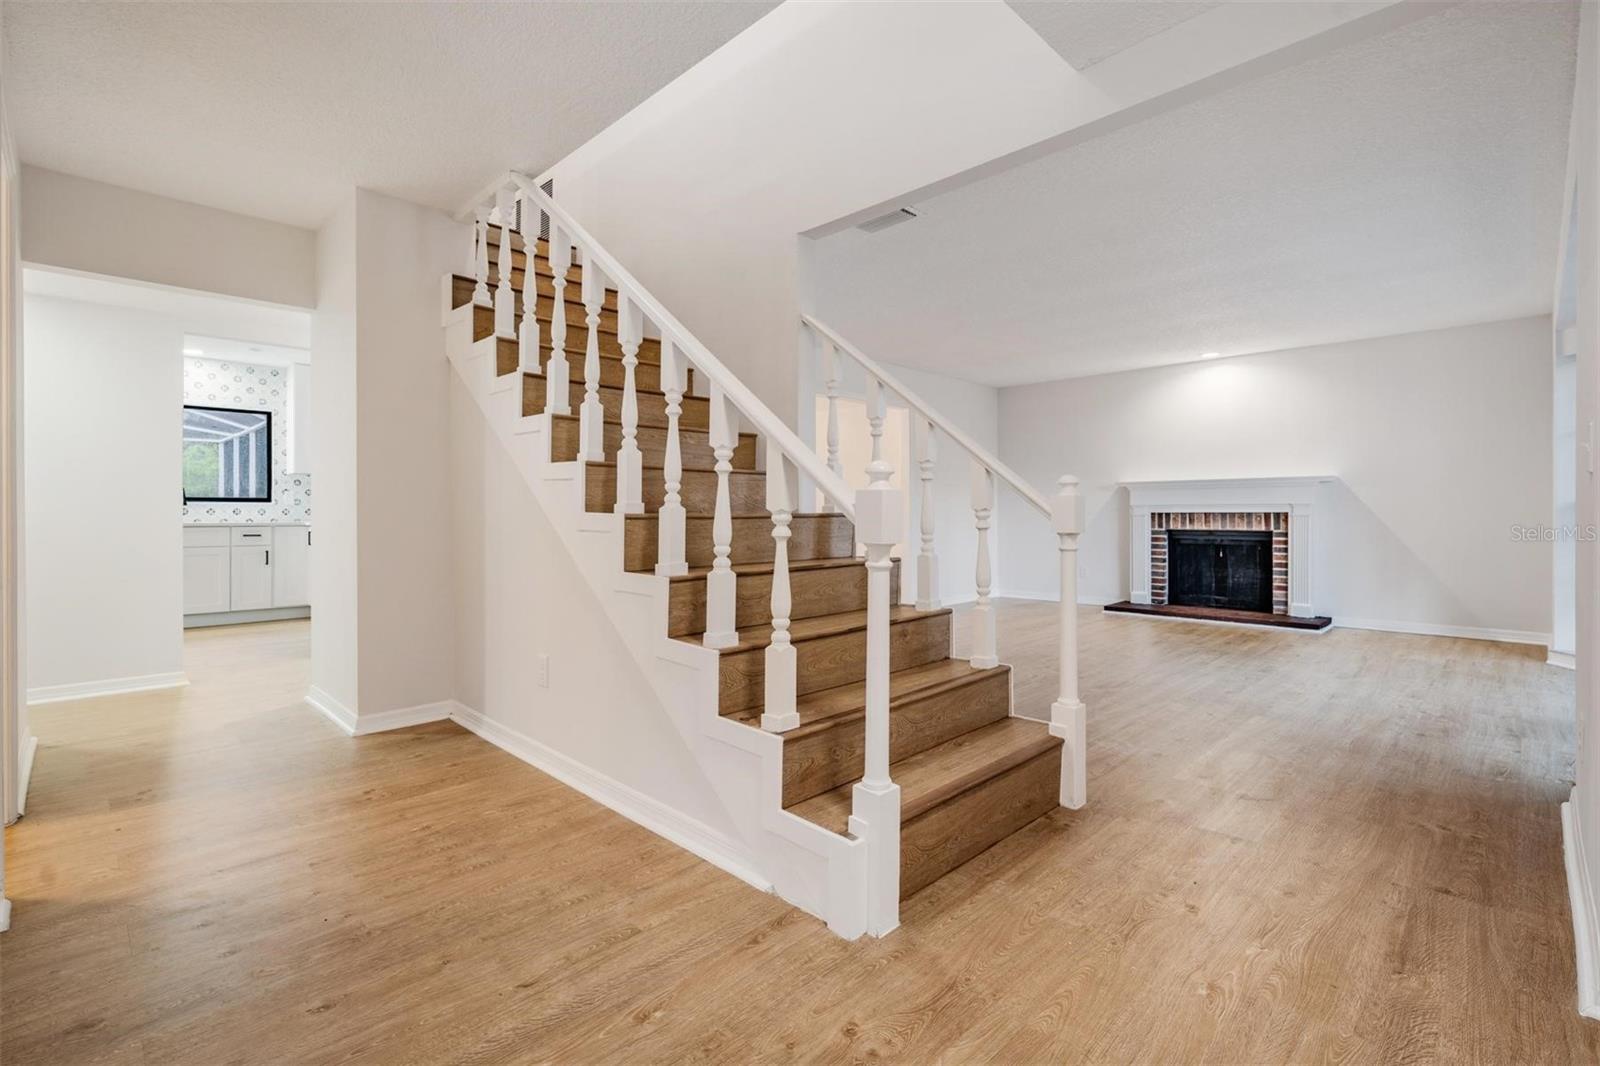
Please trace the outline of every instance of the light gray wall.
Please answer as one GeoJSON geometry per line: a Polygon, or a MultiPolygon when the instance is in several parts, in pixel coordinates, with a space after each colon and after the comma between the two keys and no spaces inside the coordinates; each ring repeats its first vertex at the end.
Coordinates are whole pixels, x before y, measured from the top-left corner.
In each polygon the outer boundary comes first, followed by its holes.
{"type": "Polygon", "coordinates": [[[27,560],[25,569],[28,681],[32,696],[49,696],[48,688],[177,673],[182,670],[182,592],[180,446],[183,322],[155,313],[29,294],[25,299],[23,354],[26,368],[24,410],[27,560]]]}
{"type": "Polygon", "coordinates": [[[439,278],[460,264],[468,246],[467,229],[438,211],[356,189],[319,236],[319,303],[313,315],[312,357],[317,392],[312,415],[318,496],[312,580],[314,688],[356,717],[443,701],[452,697],[455,612],[448,496],[448,365],[443,356],[439,311],[439,278]]]}
{"type": "Polygon", "coordinates": [[[21,178],[23,212],[20,226],[22,258],[27,263],[111,276],[298,307],[316,305],[316,232],[26,165],[21,178]]]}
{"type": "MultiPolygon", "coordinates": [[[[1335,475],[1328,514],[1317,516],[1317,608],[1337,621],[1507,631],[1537,640],[1551,632],[1551,546],[1515,540],[1511,527],[1547,525],[1552,511],[1550,319],[1539,317],[1005,389],[999,400],[1001,457],[1043,491],[1065,472],[1079,476],[1085,488],[1087,523],[1080,547],[1080,596],[1095,603],[1123,599],[1129,591],[1126,481],[1335,475]]],[[[1045,520],[1005,501],[1001,539],[1007,592],[1046,598],[1057,596],[1056,544],[1045,520]]]]}

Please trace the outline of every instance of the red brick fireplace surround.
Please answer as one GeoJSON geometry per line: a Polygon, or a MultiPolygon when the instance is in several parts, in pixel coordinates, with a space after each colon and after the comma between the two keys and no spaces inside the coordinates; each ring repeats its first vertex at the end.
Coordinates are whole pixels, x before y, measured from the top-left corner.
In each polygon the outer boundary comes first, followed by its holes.
{"type": "Polygon", "coordinates": [[[1270,531],[1272,552],[1272,610],[1274,614],[1287,615],[1289,606],[1289,513],[1284,511],[1241,511],[1219,512],[1179,511],[1151,511],[1150,517],[1150,603],[1154,606],[1167,604],[1167,530],[1270,531]]]}

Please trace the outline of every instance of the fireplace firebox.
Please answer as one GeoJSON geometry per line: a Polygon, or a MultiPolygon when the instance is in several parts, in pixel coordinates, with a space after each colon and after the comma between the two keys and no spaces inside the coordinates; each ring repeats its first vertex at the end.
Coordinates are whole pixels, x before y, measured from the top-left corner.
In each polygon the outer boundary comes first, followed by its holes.
{"type": "Polygon", "coordinates": [[[1273,612],[1273,556],[1272,533],[1268,531],[1170,529],[1167,533],[1168,580],[1167,602],[1176,605],[1268,612],[1273,612]]]}

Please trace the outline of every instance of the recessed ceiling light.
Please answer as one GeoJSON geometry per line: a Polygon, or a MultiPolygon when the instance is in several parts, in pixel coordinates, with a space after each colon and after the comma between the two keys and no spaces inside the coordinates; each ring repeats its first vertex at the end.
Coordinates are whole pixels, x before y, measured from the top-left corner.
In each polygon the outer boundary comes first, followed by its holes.
{"type": "Polygon", "coordinates": [[[1221,353],[1213,351],[1211,352],[1205,352],[1200,354],[1199,358],[1204,359],[1213,359],[1221,357],[1221,353]]]}
{"type": "Polygon", "coordinates": [[[183,354],[186,356],[201,356],[204,354],[203,350],[196,348],[191,348],[187,347],[183,349],[183,354]]]}

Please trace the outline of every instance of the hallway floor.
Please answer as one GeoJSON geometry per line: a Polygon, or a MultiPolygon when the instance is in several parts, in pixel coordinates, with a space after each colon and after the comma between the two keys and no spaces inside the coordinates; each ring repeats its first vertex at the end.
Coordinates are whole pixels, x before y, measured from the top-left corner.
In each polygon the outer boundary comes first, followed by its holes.
{"type": "MultiPolygon", "coordinates": [[[[1044,817],[907,902],[895,935],[852,943],[449,723],[351,740],[305,704],[309,623],[278,623],[187,632],[188,689],[42,706],[32,716],[41,740],[26,817],[6,833],[13,930],[0,938],[0,1059],[21,1064],[774,1061],[1137,1061],[1567,1062],[1600,1060],[1600,1025],[1578,1017],[1558,808],[1572,780],[1572,677],[1522,646],[1339,630],[1317,635],[1114,616],[1082,608],[1084,696],[1090,707],[1089,806],[1044,817]]],[[[1053,692],[1054,604],[1003,604],[999,648],[1017,667],[1018,707],[1042,716],[1053,692]]]]}

